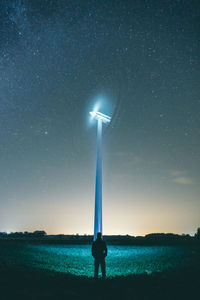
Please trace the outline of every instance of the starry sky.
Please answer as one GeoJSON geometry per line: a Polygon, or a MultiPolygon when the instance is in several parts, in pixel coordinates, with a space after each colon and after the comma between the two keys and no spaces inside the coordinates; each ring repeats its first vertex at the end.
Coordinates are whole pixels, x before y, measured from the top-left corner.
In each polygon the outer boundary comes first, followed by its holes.
{"type": "Polygon", "coordinates": [[[103,234],[119,234],[144,235],[153,232],[195,233],[200,223],[200,139],[199,135],[200,123],[200,5],[199,0],[60,0],[0,0],[0,207],[0,232],[44,230],[50,234],[93,234],[96,145],[96,124],[90,122],[89,113],[98,103],[100,111],[113,117],[111,124],[103,128],[103,234]]]}

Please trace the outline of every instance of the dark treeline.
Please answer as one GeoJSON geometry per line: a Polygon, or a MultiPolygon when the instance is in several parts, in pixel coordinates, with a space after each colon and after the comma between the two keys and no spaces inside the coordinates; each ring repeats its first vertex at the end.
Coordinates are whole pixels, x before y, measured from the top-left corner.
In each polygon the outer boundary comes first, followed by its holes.
{"type": "MultiPolygon", "coordinates": [[[[144,236],[117,235],[104,235],[104,239],[108,244],[123,245],[172,245],[195,244],[200,244],[200,228],[198,228],[196,233],[193,237],[188,234],[184,234],[180,235],[171,233],[154,233],[148,234],[144,236]]],[[[75,244],[85,244],[92,243],[93,239],[93,235],[66,235],[62,234],[56,235],[47,235],[45,231],[41,230],[38,230],[33,232],[11,232],[13,233],[0,232],[0,240],[14,240],[31,241],[47,243],[75,244]]]]}

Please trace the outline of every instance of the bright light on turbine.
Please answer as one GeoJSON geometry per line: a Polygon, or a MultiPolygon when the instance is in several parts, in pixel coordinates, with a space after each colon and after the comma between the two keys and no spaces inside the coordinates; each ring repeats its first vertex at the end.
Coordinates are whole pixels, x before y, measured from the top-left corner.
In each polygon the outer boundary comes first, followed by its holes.
{"type": "Polygon", "coordinates": [[[112,118],[106,115],[96,111],[92,111],[91,113],[90,111],[90,115],[97,120],[101,120],[105,123],[110,123],[111,119],[112,118]]]}

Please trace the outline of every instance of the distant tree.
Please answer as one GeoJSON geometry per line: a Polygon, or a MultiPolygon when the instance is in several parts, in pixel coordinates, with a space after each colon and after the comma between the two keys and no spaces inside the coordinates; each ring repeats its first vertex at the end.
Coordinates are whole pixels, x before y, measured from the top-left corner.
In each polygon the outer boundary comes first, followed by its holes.
{"type": "Polygon", "coordinates": [[[197,227],[197,233],[196,231],[195,238],[196,238],[200,240],[200,226],[198,229],[197,227]]]}
{"type": "Polygon", "coordinates": [[[7,237],[7,233],[5,232],[0,232],[0,237],[7,237]]]}
{"type": "Polygon", "coordinates": [[[30,234],[29,232],[25,231],[24,234],[26,236],[30,234]]]}
{"type": "Polygon", "coordinates": [[[181,236],[183,240],[190,240],[191,238],[192,237],[188,234],[182,234],[181,236]]]}
{"type": "Polygon", "coordinates": [[[66,236],[63,234],[59,234],[56,236],[60,239],[64,238],[66,236]]]}
{"type": "Polygon", "coordinates": [[[45,231],[41,231],[37,230],[38,231],[34,231],[33,234],[34,237],[43,237],[47,235],[45,231]]]}
{"type": "Polygon", "coordinates": [[[9,235],[9,237],[15,238],[19,238],[23,237],[23,232],[11,232],[9,235]]]}

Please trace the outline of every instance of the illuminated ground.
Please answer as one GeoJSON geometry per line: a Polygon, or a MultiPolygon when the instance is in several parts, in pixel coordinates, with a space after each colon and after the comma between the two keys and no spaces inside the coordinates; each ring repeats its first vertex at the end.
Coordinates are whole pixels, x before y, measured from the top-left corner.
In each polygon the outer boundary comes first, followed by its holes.
{"type": "MultiPolygon", "coordinates": [[[[134,274],[150,274],[153,272],[161,272],[167,270],[180,269],[182,268],[195,266],[196,262],[199,258],[199,249],[193,247],[171,246],[108,246],[108,256],[106,260],[107,270],[107,277],[126,276],[134,274]]],[[[12,244],[1,246],[0,259],[6,262],[13,262],[19,265],[27,266],[39,269],[43,269],[75,275],[93,277],[93,259],[91,255],[91,245],[37,245],[20,243],[18,244],[12,244]]]]}
{"type": "Polygon", "coordinates": [[[7,242],[0,242],[0,300],[7,300],[16,299],[25,300],[50,300],[77,299],[81,300],[86,299],[105,299],[110,300],[114,299],[153,300],[179,300],[198,299],[199,294],[200,276],[200,261],[199,257],[200,253],[199,249],[192,247],[141,247],[109,246],[109,255],[107,259],[107,272],[109,276],[107,280],[95,280],[88,276],[92,276],[93,272],[93,262],[90,253],[90,246],[37,245],[33,245],[25,243],[7,242]],[[116,277],[109,277],[121,274],[126,275],[132,273],[136,273],[132,275],[116,277]],[[86,276],[80,276],[82,273],[86,276]]]}

